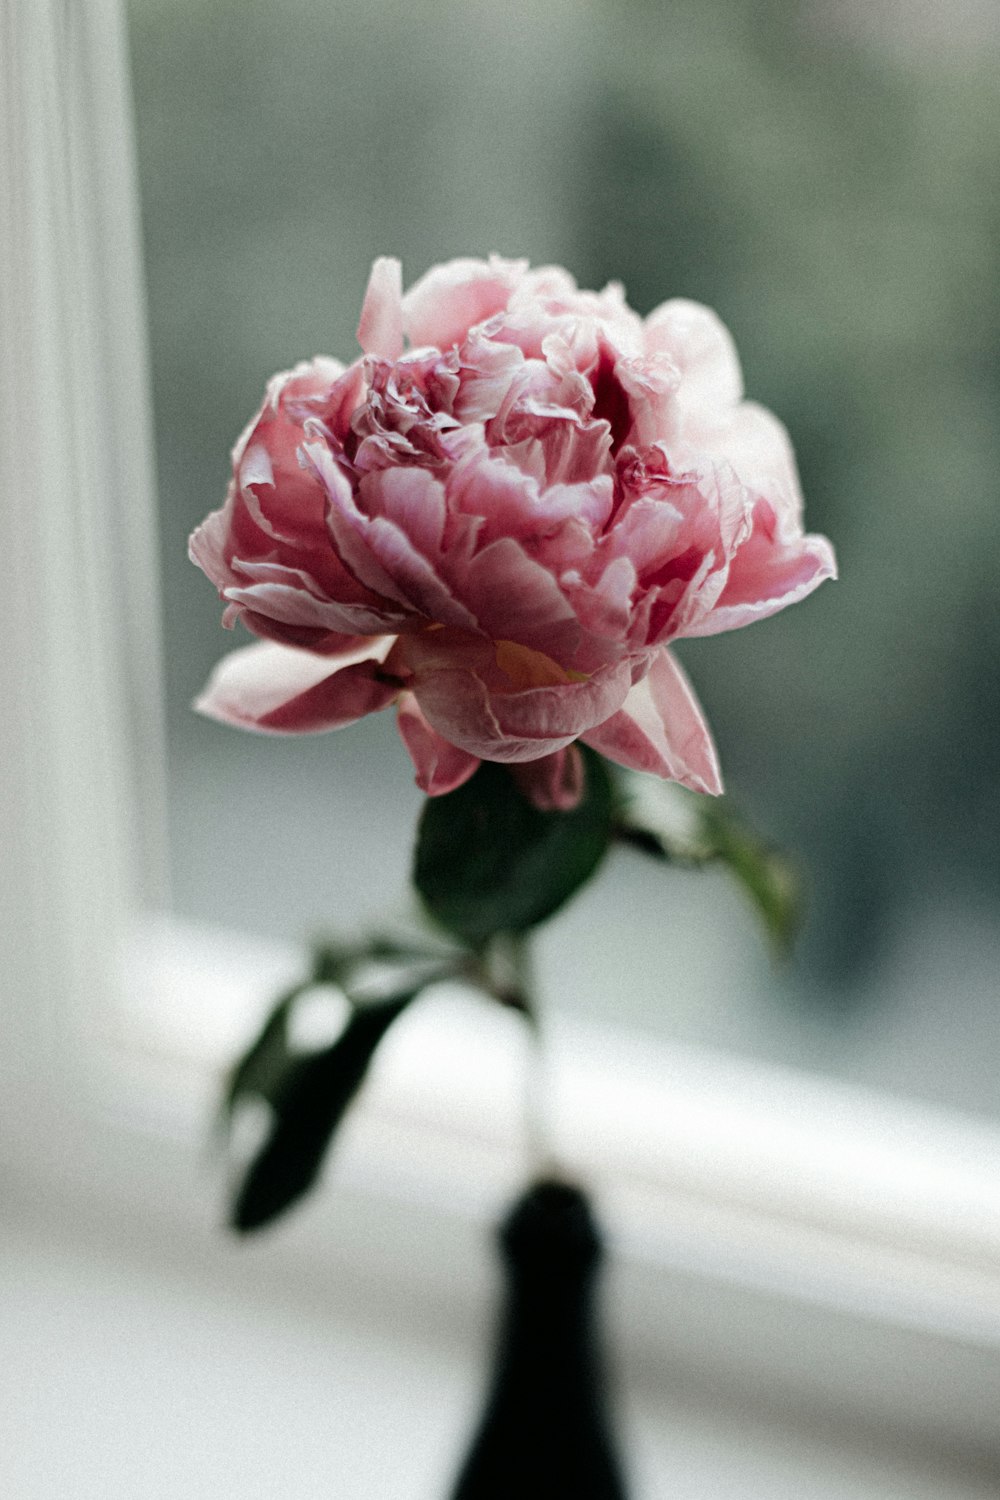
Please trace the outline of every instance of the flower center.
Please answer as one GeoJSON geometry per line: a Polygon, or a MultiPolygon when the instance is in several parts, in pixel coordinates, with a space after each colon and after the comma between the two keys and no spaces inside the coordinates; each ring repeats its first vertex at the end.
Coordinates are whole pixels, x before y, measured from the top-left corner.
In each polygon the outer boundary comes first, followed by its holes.
{"type": "Polygon", "coordinates": [[[565,669],[545,653],[509,640],[498,640],[495,645],[495,657],[497,666],[509,679],[515,688],[521,689],[570,684],[587,680],[587,674],[565,669]]]}

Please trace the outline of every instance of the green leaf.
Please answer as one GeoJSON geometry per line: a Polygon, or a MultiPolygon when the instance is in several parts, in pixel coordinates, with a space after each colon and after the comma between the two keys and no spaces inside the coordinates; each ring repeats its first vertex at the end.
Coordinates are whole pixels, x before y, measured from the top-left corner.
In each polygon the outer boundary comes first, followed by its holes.
{"type": "Polygon", "coordinates": [[[254,1042],[232,1069],[227,1082],[223,1099],[223,1111],[229,1118],[240,1101],[249,1094],[257,1095],[274,1105],[292,1061],[287,1039],[287,1026],[292,1007],[300,995],[312,985],[313,980],[306,980],[285,992],[276,1004],[254,1042]]]}
{"type": "Polygon", "coordinates": [[[582,802],[570,812],[538,811],[521,793],[507,767],[485,760],[470,781],[446,796],[427,799],[419,825],[413,880],[428,910],[447,930],[476,947],[502,932],[525,932],[553,915],[594,872],[606,851],[613,832],[613,790],[602,758],[584,748],[586,780],[582,802]]]}
{"type": "Polygon", "coordinates": [[[724,806],[713,804],[704,809],[703,818],[707,838],[711,843],[714,857],[726,865],[755,905],[772,945],[781,957],[790,953],[801,925],[802,913],[801,884],[792,862],[779,850],[762,839],[742,822],[732,816],[724,806]]]}
{"type": "MultiPolygon", "coordinates": [[[[303,1056],[289,1055],[286,1047],[284,1072],[263,1074],[274,1116],[270,1134],[248,1170],[237,1193],[230,1218],[234,1228],[244,1232],[261,1228],[283,1213],[313,1186],[333,1134],[364,1078],[376,1050],[389,1028],[429,980],[425,979],[393,997],[355,1009],[339,1039],[321,1051],[303,1056]]],[[[284,997],[283,1006],[295,997],[284,997]]]]}
{"type": "Polygon", "coordinates": [[[358,947],[326,943],[314,949],[311,974],[284,992],[275,1004],[257,1037],[230,1072],[223,1098],[223,1113],[230,1118],[238,1102],[247,1094],[256,1094],[273,1105],[283,1086],[292,1061],[292,1055],[288,1046],[288,1022],[295,1003],[301,995],[314,986],[338,984],[358,958],[358,947]]]}
{"type": "Polygon", "coordinates": [[[619,768],[613,773],[618,796],[616,833],[620,840],[659,860],[691,866],[701,865],[715,856],[715,849],[707,833],[703,811],[714,804],[703,795],[649,774],[619,768]]]}
{"type": "Polygon", "coordinates": [[[714,799],[637,772],[617,772],[618,801],[616,832],[620,840],[657,859],[690,868],[702,868],[711,864],[723,864],[749,896],[763,922],[769,940],[781,957],[788,955],[801,924],[801,887],[792,862],[779,850],[767,842],[732,811],[726,799],[714,799]]]}

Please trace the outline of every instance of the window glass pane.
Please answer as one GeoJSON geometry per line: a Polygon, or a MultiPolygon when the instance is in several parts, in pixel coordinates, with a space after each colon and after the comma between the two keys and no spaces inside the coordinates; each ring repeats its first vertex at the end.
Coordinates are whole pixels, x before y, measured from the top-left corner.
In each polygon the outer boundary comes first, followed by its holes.
{"type": "Polygon", "coordinates": [[[381,0],[355,7],[257,0],[132,0],[130,11],[152,329],[165,591],[175,903],[182,912],[286,936],[359,920],[402,898],[418,794],[388,714],[332,735],[294,740],[252,739],[194,716],[187,705],[232,639],[220,633],[213,589],[185,559],[186,534],[225,493],[228,448],[259,401],[268,375],[318,351],[350,359],[366,272],[376,254],[399,254],[409,282],[437,259],[496,251],[566,264],[587,287],[618,277],[643,313],[668,296],[687,295],[715,305],[736,336],[750,393],[783,416],[797,445],[810,525],[836,540],[844,578],[800,607],[747,631],[689,644],[681,651],[716,732],[730,794],[758,824],[792,847],[810,875],[811,915],[794,968],[777,975],[739,898],[717,876],[692,877],[621,855],[546,940],[544,970],[552,1002],[980,1111],[996,1112],[1000,1013],[995,1003],[1000,691],[1000,543],[995,204],[998,150],[989,8],[963,7],[940,29],[934,7],[719,0],[661,7],[633,0],[436,4],[381,0]]]}

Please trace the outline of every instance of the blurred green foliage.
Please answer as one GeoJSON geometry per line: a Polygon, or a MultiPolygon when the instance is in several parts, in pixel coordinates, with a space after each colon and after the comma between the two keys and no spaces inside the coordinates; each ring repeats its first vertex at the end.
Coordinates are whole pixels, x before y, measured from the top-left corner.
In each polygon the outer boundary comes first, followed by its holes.
{"type": "Polygon", "coordinates": [[[810,526],[836,539],[842,583],[763,628],[701,644],[686,653],[723,748],[729,780],[756,803],[764,825],[807,849],[825,896],[813,923],[812,959],[843,979],[871,955],[891,910],[928,863],[960,865],[974,878],[997,879],[1000,829],[1000,611],[996,581],[1000,559],[1000,389],[997,219],[1000,133],[993,68],[972,49],[958,57],[865,50],[814,24],[819,12],[789,0],[757,5],[717,0],[710,4],[610,6],[621,41],[605,53],[592,138],[580,179],[580,273],[588,282],[618,275],[641,310],[677,290],[719,307],[737,339],[752,394],[779,412],[796,442],[810,526]]]}

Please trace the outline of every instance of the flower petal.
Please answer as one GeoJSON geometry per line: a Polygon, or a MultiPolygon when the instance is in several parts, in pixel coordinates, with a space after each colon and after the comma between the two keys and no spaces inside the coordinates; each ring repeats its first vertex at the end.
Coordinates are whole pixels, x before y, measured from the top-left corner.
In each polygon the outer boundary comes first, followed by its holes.
{"type": "Polygon", "coordinates": [[[621,709],[605,722],[581,736],[584,742],[618,764],[673,780],[699,792],[720,794],[722,787],[716,752],[709,730],[685,673],[665,649],[656,654],[648,674],[631,688],[621,709]]]}
{"type": "Polygon", "coordinates": [[[262,642],[230,653],[218,664],[194,707],[206,716],[244,728],[273,733],[304,733],[336,729],[387,706],[399,694],[400,684],[381,669],[394,641],[394,636],[372,637],[339,657],[318,654],[270,642],[262,642]]]}
{"type": "Polygon", "coordinates": [[[461,258],[433,267],[411,287],[403,299],[404,324],[413,346],[431,345],[444,350],[462,342],[469,329],[506,308],[513,290],[527,270],[527,261],[510,261],[492,254],[489,261],[461,258]]]}
{"type": "Polygon", "coordinates": [[[393,362],[400,357],[404,347],[403,330],[401,266],[399,260],[391,257],[379,257],[373,264],[365,296],[357,332],[358,341],[365,353],[393,362]]]}
{"type": "Polygon", "coordinates": [[[507,762],[531,761],[562,749],[590,727],[607,719],[625,700],[631,676],[627,662],[600,671],[584,681],[513,689],[492,660],[493,651],[487,642],[462,652],[444,642],[439,652],[435,634],[403,637],[404,658],[415,673],[411,686],[427,719],[444,738],[481,758],[507,762]]]}
{"type": "Polygon", "coordinates": [[[454,790],[466,782],[480,765],[480,758],[454,745],[440,735],[429,723],[412,693],[406,692],[399,697],[397,720],[398,730],[415,767],[417,786],[429,796],[443,795],[454,790]]]}
{"type": "Polygon", "coordinates": [[[711,439],[711,450],[729,463],[741,482],[756,496],[765,496],[773,505],[783,530],[798,531],[801,526],[803,503],[793,450],[786,428],[770,411],[754,402],[741,404],[711,439]]]}
{"type": "Polygon", "coordinates": [[[741,627],[769,617],[810,594],[824,581],[838,576],[833,547],[825,537],[818,535],[793,536],[788,542],[782,539],[774,512],[766,501],[758,501],[754,509],[752,534],[740,547],[731,563],[725,588],[710,611],[695,623],[684,627],[680,634],[692,637],[702,637],[741,627]]]}
{"type": "Polygon", "coordinates": [[[645,342],[647,355],[667,355],[680,372],[681,380],[677,398],[686,407],[728,408],[740,401],[743,389],[742,375],[735,345],[727,328],[710,308],[688,299],[672,299],[660,305],[645,320],[645,342]]]}
{"type": "Polygon", "coordinates": [[[293,574],[291,581],[280,576],[282,570],[278,564],[251,564],[236,560],[234,565],[245,577],[235,586],[222,590],[222,597],[231,605],[238,606],[244,622],[253,633],[291,645],[311,644],[307,636],[296,640],[296,633],[305,630],[320,630],[348,635],[371,636],[395,632],[408,617],[408,612],[400,607],[344,603],[319,598],[310,590],[308,574],[299,574],[301,585],[293,574]],[[262,628],[255,623],[264,617],[269,623],[262,628]]]}
{"type": "Polygon", "coordinates": [[[510,535],[490,542],[474,557],[454,584],[472,604],[480,628],[494,639],[508,638],[543,651],[561,662],[571,660],[580,640],[580,626],[572,607],[548,570],[528,556],[520,542],[510,535]]]}

